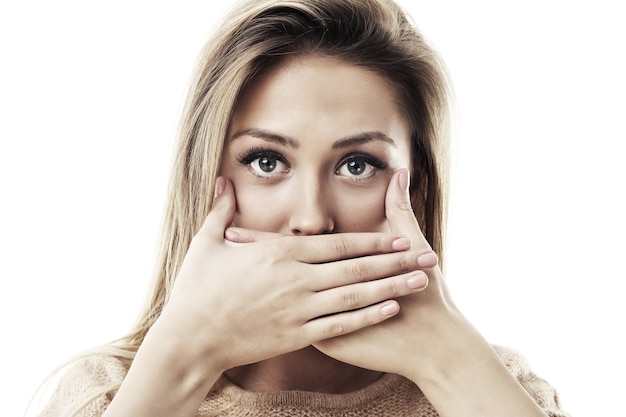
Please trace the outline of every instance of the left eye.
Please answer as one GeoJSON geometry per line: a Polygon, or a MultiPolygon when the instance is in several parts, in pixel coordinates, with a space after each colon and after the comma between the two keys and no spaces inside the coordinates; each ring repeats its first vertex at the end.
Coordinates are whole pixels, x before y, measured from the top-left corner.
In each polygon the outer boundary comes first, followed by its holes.
{"type": "Polygon", "coordinates": [[[378,169],[383,168],[381,163],[379,163],[363,156],[353,156],[344,160],[336,171],[338,175],[349,177],[368,178],[374,175],[378,169]]]}

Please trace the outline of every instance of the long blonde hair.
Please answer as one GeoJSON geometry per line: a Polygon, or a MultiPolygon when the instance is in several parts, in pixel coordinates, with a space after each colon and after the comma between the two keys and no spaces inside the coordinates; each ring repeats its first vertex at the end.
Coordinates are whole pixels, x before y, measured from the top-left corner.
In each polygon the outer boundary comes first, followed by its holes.
{"type": "Polygon", "coordinates": [[[259,75],[277,65],[286,57],[309,54],[319,54],[339,59],[374,71],[395,85],[403,108],[411,124],[413,145],[411,194],[414,211],[427,239],[442,259],[447,189],[448,141],[447,136],[448,114],[448,87],[445,68],[438,56],[392,0],[248,0],[232,11],[205,46],[189,91],[183,116],[173,170],[158,262],[150,297],[131,333],[122,339],[126,348],[136,352],[148,330],[161,313],[192,239],[210,210],[215,180],[219,174],[222,151],[232,112],[242,91],[259,75]]]}
{"type": "Polygon", "coordinates": [[[211,206],[214,184],[220,170],[220,160],[231,115],[241,93],[259,75],[277,65],[286,57],[314,54],[336,58],[375,72],[393,84],[412,129],[412,173],[411,192],[414,211],[427,239],[439,256],[443,258],[443,235],[446,209],[448,150],[448,86],[445,68],[438,56],[393,0],[246,0],[230,13],[202,50],[197,69],[191,84],[181,123],[155,276],[148,300],[129,334],[107,346],[106,352],[117,351],[116,356],[130,364],[147,332],[162,312],[191,241],[205,219],[211,206]]]}

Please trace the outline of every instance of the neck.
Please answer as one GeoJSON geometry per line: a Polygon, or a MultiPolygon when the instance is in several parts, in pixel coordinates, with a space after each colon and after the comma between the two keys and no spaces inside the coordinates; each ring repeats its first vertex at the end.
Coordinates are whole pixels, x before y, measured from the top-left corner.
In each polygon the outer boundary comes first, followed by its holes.
{"type": "Polygon", "coordinates": [[[232,369],[226,372],[226,376],[237,385],[246,390],[256,392],[269,392],[293,390],[338,394],[347,393],[361,389],[371,384],[380,377],[382,373],[353,366],[336,360],[325,355],[313,347],[309,347],[304,349],[260,362],[232,369]]]}

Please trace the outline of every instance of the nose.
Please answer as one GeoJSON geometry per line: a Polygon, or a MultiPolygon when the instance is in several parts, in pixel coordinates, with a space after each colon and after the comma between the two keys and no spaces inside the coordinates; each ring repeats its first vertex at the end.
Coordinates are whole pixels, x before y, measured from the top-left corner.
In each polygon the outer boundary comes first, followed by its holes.
{"type": "Polygon", "coordinates": [[[297,235],[315,235],[329,233],[333,232],[335,227],[332,211],[332,197],[324,191],[320,185],[308,183],[300,185],[298,190],[294,190],[291,211],[289,219],[289,228],[292,234],[297,235]]]}

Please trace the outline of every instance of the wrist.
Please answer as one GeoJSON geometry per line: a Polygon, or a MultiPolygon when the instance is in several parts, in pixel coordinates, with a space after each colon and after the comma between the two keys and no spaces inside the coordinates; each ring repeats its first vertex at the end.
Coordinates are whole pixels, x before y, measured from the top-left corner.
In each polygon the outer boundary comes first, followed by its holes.
{"type": "Polygon", "coordinates": [[[457,325],[453,335],[446,344],[440,346],[435,350],[440,353],[432,355],[422,369],[415,371],[411,379],[416,383],[435,408],[440,416],[473,416],[477,415],[490,416],[512,415],[521,416],[545,416],[541,409],[509,371],[493,348],[467,320],[463,319],[457,325]]]}
{"type": "Polygon", "coordinates": [[[214,333],[193,325],[189,320],[184,320],[168,311],[164,311],[146,335],[146,341],[157,347],[164,359],[164,363],[168,366],[174,364],[179,375],[184,376],[189,384],[200,386],[205,385],[208,379],[216,380],[227,368],[224,361],[220,359],[220,345],[216,339],[214,333]]]}
{"type": "Polygon", "coordinates": [[[432,386],[446,385],[451,382],[450,379],[458,377],[468,369],[467,365],[474,352],[490,347],[484,339],[470,323],[457,311],[449,311],[445,318],[438,322],[431,323],[431,330],[425,340],[427,347],[421,350],[420,358],[415,363],[407,377],[420,387],[434,385],[432,386]]]}
{"type": "Polygon", "coordinates": [[[104,414],[111,417],[134,415],[149,415],[157,417],[174,415],[183,416],[194,416],[206,395],[222,373],[220,368],[201,354],[201,350],[197,348],[193,341],[188,340],[180,327],[172,326],[175,322],[162,315],[154,324],[147,333],[118,392],[104,414]]]}

